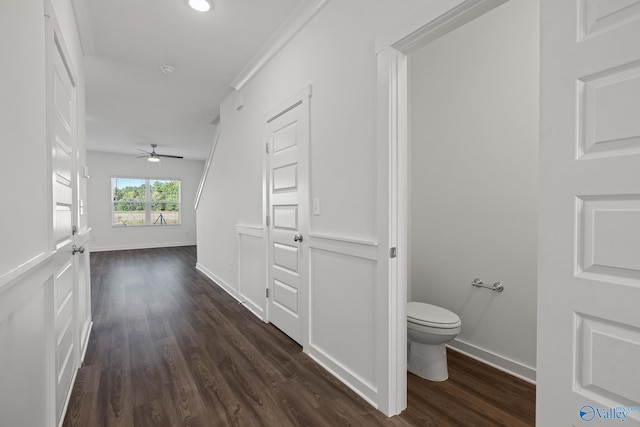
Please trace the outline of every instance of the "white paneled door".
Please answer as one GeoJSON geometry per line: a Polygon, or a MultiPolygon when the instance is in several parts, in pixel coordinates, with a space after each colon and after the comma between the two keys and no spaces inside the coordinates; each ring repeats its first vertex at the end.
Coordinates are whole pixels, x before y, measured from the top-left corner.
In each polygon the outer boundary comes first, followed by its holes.
{"type": "Polygon", "coordinates": [[[640,2],[620,0],[583,0],[573,1],[541,0],[541,87],[540,216],[537,426],[619,425],[640,427],[640,2]]]}
{"type": "Polygon", "coordinates": [[[48,114],[52,171],[53,218],[54,280],[55,381],[56,419],[60,421],[78,364],[78,346],[76,297],[74,290],[77,283],[73,260],[74,249],[73,242],[73,228],[77,221],[77,206],[74,202],[77,184],[75,167],[76,149],[76,89],[71,69],[65,61],[64,45],[55,31],[53,46],[50,47],[49,82],[49,100],[48,114]]]}
{"type": "Polygon", "coordinates": [[[273,110],[268,115],[266,127],[267,176],[268,196],[268,290],[268,320],[297,342],[303,344],[303,333],[306,322],[306,308],[305,299],[307,283],[306,268],[308,256],[304,244],[308,228],[308,208],[307,183],[309,131],[309,115],[308,104],[309,90],[305,90],[273,110]]]}

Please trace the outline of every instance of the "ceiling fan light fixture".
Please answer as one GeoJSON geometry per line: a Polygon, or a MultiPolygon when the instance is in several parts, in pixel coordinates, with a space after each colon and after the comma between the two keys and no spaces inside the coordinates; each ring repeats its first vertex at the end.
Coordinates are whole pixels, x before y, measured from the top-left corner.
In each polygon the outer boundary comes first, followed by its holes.
{"type": "Polygon", "coordinates": [[[146,158],[148,162],[155,163],[159,163],[161,157],[170,158],[181,159],[185,158],[183,156],[166,154],[162,154],[156,153],[155,149],[157,148],[157,144],[154,143],[150,144],[152,150],[151,152],[141,149],[137,150],[145,154],[136,157],[139,158],[146,158]]]}
{"type": "Polygon", "coordinates": [[[209,0],[186,0],[188,5],[193,9],[200,12],[206,12],[210,10],[213,6],[213,3],[209,0]]]}

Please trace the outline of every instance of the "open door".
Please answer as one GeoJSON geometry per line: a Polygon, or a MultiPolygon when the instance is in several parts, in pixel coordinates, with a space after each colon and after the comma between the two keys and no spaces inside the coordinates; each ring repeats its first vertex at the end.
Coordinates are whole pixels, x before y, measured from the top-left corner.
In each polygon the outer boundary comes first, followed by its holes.
{"type": "Polygon", "coordinates": [[[537,426],[576,425],[594,421],[593,426],[623,420],[627,426],[640,426],[640,371],[638,364],[640,357],[640,119],[640,3],[632,1],[587,0],[573,1],[541,0],[541,62],[540,241],[539,249],[537,426]]]}
{"type": "Polygon", "coordinates": [[[77,94],[76,79],[60,32],[54,18],[50,17],[51,23],[48,27],[47,64],[47,104],[48,148],[50,152],[52,208],[52,244],[54,269],[53,292],[53,324],[55,343],[54,347],[55,399],[55,411],[56,423],[61,421],[71,390],[80,358],[80,341],[78,313],[78,271],[74,261],[74,255],[84,252],[84,248],[76,248],[74,235],[78,232],[78,209],[77,196],[78,192],[77,149],[77,94]]]}

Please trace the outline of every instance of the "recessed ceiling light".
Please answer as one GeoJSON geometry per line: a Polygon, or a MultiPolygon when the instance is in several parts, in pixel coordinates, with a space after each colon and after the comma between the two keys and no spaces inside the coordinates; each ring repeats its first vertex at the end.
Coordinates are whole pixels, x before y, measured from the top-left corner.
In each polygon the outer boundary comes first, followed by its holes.
{"type": "Polygon", "coordinates": [[[213,6],[211,0],[186,0],[189,6],[195,10],[197,11],[204,12],[209,11],[213,6]]]}
{"type": "Polygon", "coordinates": [[[163,74],[167,75],[171,75],[175,72],[175,68],[169,65],[162,65],[160,68],[163,74]]]}

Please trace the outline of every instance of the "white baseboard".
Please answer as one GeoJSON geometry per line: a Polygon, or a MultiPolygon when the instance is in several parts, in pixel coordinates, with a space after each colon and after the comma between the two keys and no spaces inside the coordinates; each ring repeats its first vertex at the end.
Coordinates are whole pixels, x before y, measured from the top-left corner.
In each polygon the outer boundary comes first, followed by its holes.
{"type": "Polygon", "coordinates": [[[58,421],[58,427],[62,427],[64,422],[70,401],[77,376],[79,369],[75,369],[72,375],[71,384],[67,392],[64,402],[60,418],[58,421]]]}
{"type": "Polygon", "coordinates": [[[530,383],[536,384],[536,369],[496,354],[468,343],[456,339],[447,344],[447,347],[453,350],[507,373],[530,383]]]}
{"type": "Polygon", "coordinates": [[[237,291],[223,280],[216,275],[201,264],[196,262],[196,269],[202,273],[210,279],[216,285],[222,289],[235,299],[240,303],[243,303],[237,291]]]}
{"type": "Polygon", "coordinates": [[[93,326],[93,321],[89,321],[89,323],[86,329],[85,337],[83,341],[84,341],[81,345],[81,351],[79,363],[79,367],[81,367],[84,362],[92,330],[93,326]]]}
{"type": "Polygon", "coordinates": [[[196,269],[209,278],[213,283],[219,287],[236,300],[246,309],[262,321],[265,321],[261,313],[255,310],[250,302],[243,300],[239,292],[229,285],[223,280],[216,275],[201,264],[196,262],[196,269]]]}
{"type": "Polygon", "coordinates": [[[320,349],[310,344],[309,351],[305,351],[310,358],[349,388],[357,394],[374,408],[378,409],[378,399],[377,388],[373,385],[368,383],[360,378],[348,368],[344,366],[320,349]]]}
{"type": "Polygon", "coordinates": [[[123,250],[150,249],[155,248],[171,247],[194,246],[196,245],[196,241],[190,241],[188,242],[175,242],[163,243],[141,244],[124,245],[96,247],[91,244],[89,249],[91,252],[116,251],[123,250]]]}

